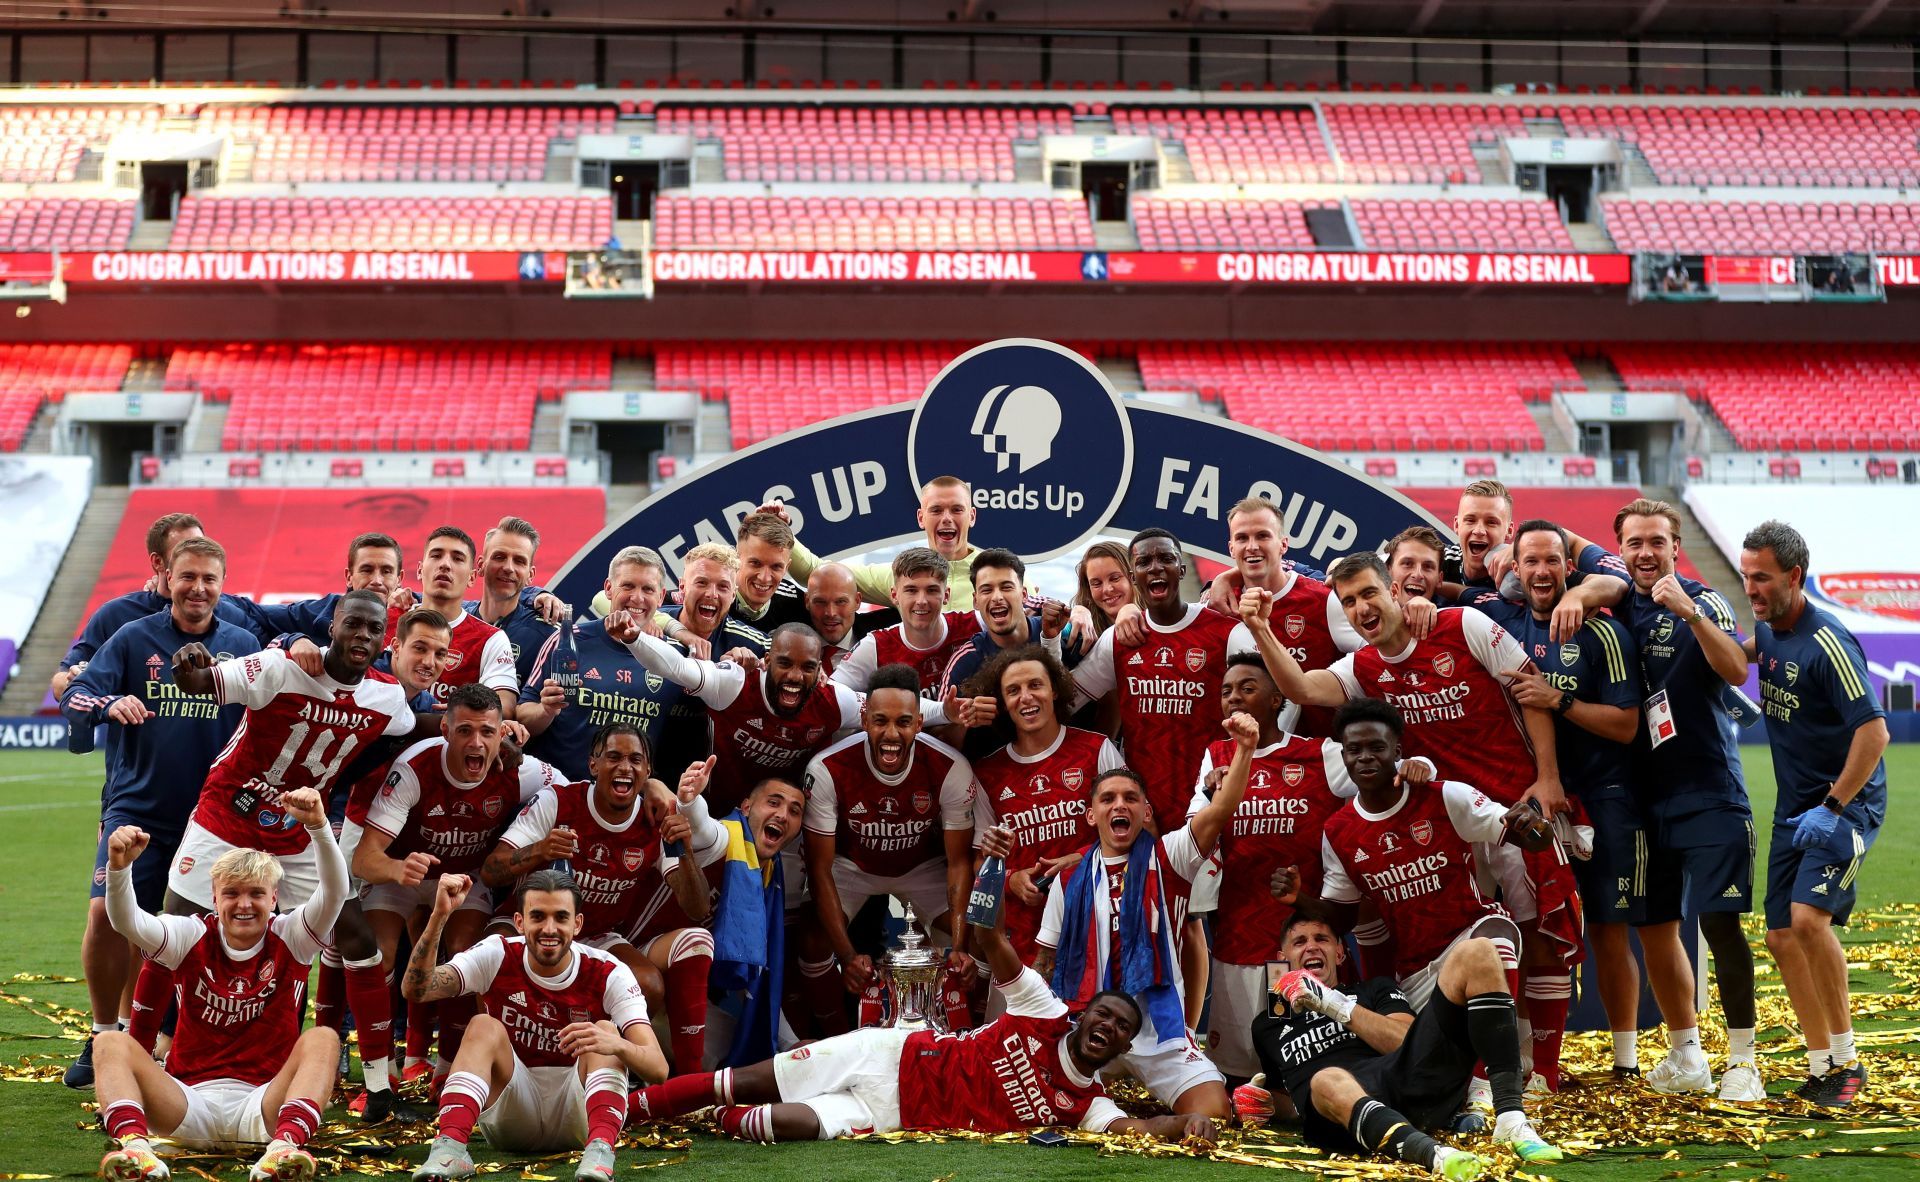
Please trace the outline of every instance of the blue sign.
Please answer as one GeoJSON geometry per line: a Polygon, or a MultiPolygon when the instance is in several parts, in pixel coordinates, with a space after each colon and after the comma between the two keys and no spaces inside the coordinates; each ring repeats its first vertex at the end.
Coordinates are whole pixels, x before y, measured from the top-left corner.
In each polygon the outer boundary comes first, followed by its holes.
{"type": "Polygon", "coordinates": [[[566,602],[584,604],[601,588],[610,558],[628,544],[658,549],[677,579],[685,552],[704,541],[733,544],[740,520],[762,503],[779,499],[809,547],[824,559],[925,540],[915,521],[921,481],[948,473],[970,481],[979,518],[970,535],[980,546],[1003,546],[1035,559],[1071,551],[1096,535],[1128,536],[1148,526],[1169,529],[1192,551],[1225,562],[1226,510],[1245,495],[1263,496],[1279,506],[1295,554],[1318,568],[1355,549],[1374,546],[1411,524],[1427,524],[1451,536],[1446,526],[1396,491],[1310,449],[1223,418],[1121,400],[1091,363],[1052,343],[1013,339],[970,350],[936,377],[920,400],[830,420],[764,442],[690,474],[639,504],[575,555],[556,577],[555,593],[566,602]]]}

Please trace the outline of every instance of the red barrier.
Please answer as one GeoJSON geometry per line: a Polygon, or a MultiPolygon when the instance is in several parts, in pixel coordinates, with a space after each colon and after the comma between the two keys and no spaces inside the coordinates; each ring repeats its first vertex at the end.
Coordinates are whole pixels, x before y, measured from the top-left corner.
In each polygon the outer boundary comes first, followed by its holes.
{"type": "Polygon", "coordinates": [[[525,517],[542,532],[535,577],[556,571],[602,529],[605,516],[605,493],[598,488],[316,489],[166,489],[133,491],[86,613],[90,615],[104,601],[141,587],[149,576],[144,533],[156,518],[171,512],[191,512],[201,519],[207,534],[229,551],[227,590],[271,603],[295,600],[343,589],[347,541],[364,531],[390,534],[403,545],[405,582],[417,587],[418,556],[427,532],[441,524],[456,524],[482,543],[484,532],[508,514],[525,517]]]}

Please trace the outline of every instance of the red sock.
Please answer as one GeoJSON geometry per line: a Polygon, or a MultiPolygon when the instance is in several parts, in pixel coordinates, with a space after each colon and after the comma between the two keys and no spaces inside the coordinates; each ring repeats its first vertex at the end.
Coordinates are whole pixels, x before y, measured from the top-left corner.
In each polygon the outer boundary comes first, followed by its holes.
{"type": "Polygon", "coordinates": [[[438,1131],[440,1135],[463,1144],[469,1141],[474,1127],[484,1107],[488,1091],[487,1081],[476,1075],[466,1072],[455,1072],[449,1078],[441,1094],[438,1113],[438,1131]]]}
{"type": "Polygon", "coordinates": [[[723,1069],[716,1072],[697,1071],[676,1076],[662,1083],[636,1091],[631,1098],[631,1117],[636,1120],[666,1119],[681,1116],[715,1104],[726,1104],[732,1101],[732,1069],[723,1069]]]}
{"type": "Polygon", "coordinates": [[[362,1063],[392,1058],[392,1013],[388,979],[376,957],[371,964],[345,966],[344,981],[347,1004],[353,1013],[362,1063]]]}
{"type": "Polygon", "coordinates": [[[174,992],[174,971],[159,962],[143,957],[135,985],[129,1033],[143,1049],[152,1052],[174,992]]]}
{"type": "Polygon", "coordinates": [[[851,1028],[847,1019],[845,990],[834,961],[830,958],[822,962],[800,961],[800,984],[808,1009],[822,1036],[827,1037],[848,1032],[851,1028]]]}
{"type": "Polygon", "coordinates": [[[1532,1027],[1532,1068],[1546,1079],[1550,1087],[1557,1090],[1560,1080],[1560,1051],[1570,1003],[1571,983],[1566,968],[1529,969],[1524,984],[1529,1020],[1532,1027]]]}
{"type": "Polygon", "coordinates": [[[406,1055],[408,1060],[425,1060],[430,1048],[434,1018],[437,1010],[437,1003],[421,1003],[409,1001],[407,1005],[406,1055]]]}
{"type": "Polygon", "coordinates": [[[771,1104],[750,1106],[731,1106],[722,1108],[719,1114],[722,1131],[729,1136],[766,1143],[775,1143],[772,1122],[771,1104]]]}
{"type": "Polygon", "coordinates": [[[674,939],[665,972],[666,1006],[670,1029],[670,1042],[675,1069],[683,1073],[703,1068],[708,979],[713,957],[713,933],[701,927],[680,930],[674,939]]]}
{"type": "Polygon", "coordinates": [[[337,1034],[344,1032],[344,1003],[346,995],[345,971],[341,965],[329,962],[323,953],[314,992],[314,1024],[332,1029],[337,1034]]]}
{"type": "Polygon", "coordinates": [[[472,994],[465,994],[438,1002],[440,1033],[438,1055],[443,1062],[451,1064],[456,1057],[468,1025],[477,1012],[479,996],[472,994]]]}
{"type": "Polygon", "coordinates": [[[295,1097],[287,1100],[280,1109],[274,1138],[287,1141],[297,1146],[305,1144],[321,1125],[322,1115],[319,1106],[310,1099],[295,1097]]]}
{"type": "Polygon", "coordinates": [[[602,1140],[611,1145],[617,1142],[627,1114],[628,1100],[625,1089],[626,1075],[625,1070],[599,1069],[589,1073],[585,1083],[586,1096],[585,1101],[588,1128],[587,1135],[589,1141],[602,1140]]]}
{"type": "Polygon", "coordinates": [[[124,1140],[128,1138],[145,1138],[150,1136],[144,1107],[139,1101],[122,1100],[107,1104],[102,1117],[108,1135],[116,1140],[124,1140]]]}

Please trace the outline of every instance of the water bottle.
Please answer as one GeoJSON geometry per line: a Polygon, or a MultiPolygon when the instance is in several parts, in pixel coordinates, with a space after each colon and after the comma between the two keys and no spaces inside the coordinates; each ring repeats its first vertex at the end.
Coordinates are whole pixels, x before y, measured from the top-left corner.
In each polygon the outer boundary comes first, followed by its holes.
{"type": "Polygon", "coordinates": [[[570,706],[578,706],[581,681],[579,658],[575,641],[570,605],[561,604],[562,618],[549,674],[562,687],[570,706]]]}
{"type": "Polygon", "coordinates": [[[66,739],[67,748],[71,753],[84,755],[95,750],[95,725],[89,721],[77,720],[70,714],[66,719],[67,732],[66,739]]]}
{"type": "Polygon", "coordinates": [[[1721,707],[1741,728],[1746,729],[1753,727],[1761,721],[1762,713],[1760,706],[1744,693],[1741,687],[1728,684],[1723,687],[1720,696],[1721,707]]]}
{"type": "Polygon", "coordinates": [[[1006,880],[1006,868],[1004,859],[996,855],[989,855],[983,862],[973,885],[965,918],[970,925],[989,929],[998,925],[1003,909],[1006,880]]]}

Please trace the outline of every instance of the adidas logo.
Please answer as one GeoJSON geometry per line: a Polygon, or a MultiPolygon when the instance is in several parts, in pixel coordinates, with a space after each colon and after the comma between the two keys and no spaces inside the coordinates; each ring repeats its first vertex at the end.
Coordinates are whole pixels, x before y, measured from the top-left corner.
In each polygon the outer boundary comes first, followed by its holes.
{"type": "Polygon", "coordinates": [[[1823,882],[1813,887],[1812,893],[1824,895],[1829,894],[1829,887],[1827,883],[1823,882]]]}
{"type": "Polygon", "coordinates": [[[1731,885],[1719,896],[1723,898],[1739,899],[1744,897],[1744,893],[1736,883],[1735,885],[1731,885]]]}
{"type": "Polygon", "coordinates": [[[1136,653],[1129,658],[1127,663],[1129,667],[1135,667],[1144,665],[1143,654],[1136,653]]]}
{"type": "Polygon", "coordinates": [[[1394,678],[1390,671],[1382,671],[1376,681],[1381,684],[1393,684],[1394,678]]]}
{"type": "Polygon", "coordinates": [[[596,667],[589,667],[581,676],[584,678],[599,679],[601,676],[596,667]]]}
{"type": "Polygon", "coordinates": [[[855,803],[849,810],[849,815],[864,815],[867,811],[866,806],[862,803],[855,803]]]}
{"type": "Polygon", "coordinates": [[[509,996],[509,1002],[513,1004],[524,1006],[528,1004],[528,999],[525,991],[516,991],[509,996]]]}
{"type": "Polygon", "coordinates": [[[1044,1044],[1039,1040],[1028,1034],[1027,1039],[1028,1049],[1030,1053],[1037,1053],[1043,1048],[1044,1044]]]}
{"type": "Polygon", "coordinates": [[[436,804],[427,813],[427,817],[439,817],[445,815],[445,810],[443,806],[436,804]]]}
{"type": "Polygon", "coordinates": [[[758,717],[754,717],[749,720],[748,724],[749,728],[756,730],[764,730],[764,722],[758,717]]]}
{"type": "Polygon", "coordinates": [[[1364,849],[1356,849],[1352,859],[1356,863],[1363,862],[1369,860],[1369,856],[1365,853],[1364,849]]]}
{"type": "Polygon", "coordinates": [[[1002,801],[1012,799],[1016,796],[1010,786],[1005,786],[997,798],[1002,801]]]}

